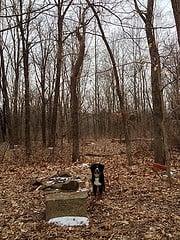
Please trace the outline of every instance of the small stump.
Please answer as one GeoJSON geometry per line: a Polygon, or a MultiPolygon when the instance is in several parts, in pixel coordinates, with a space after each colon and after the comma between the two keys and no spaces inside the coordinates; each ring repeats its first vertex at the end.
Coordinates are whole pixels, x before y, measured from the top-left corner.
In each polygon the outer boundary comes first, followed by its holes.
{"type": "Polygon", "coordinates": [[[66,192],[55,191],[51,191],[47,193],[46,194],[46,219],[48,220],[52,218],[68,216],[81,216],[86,217],[87,215],[87,197],[88,195],[86,191],[66,192]]]}

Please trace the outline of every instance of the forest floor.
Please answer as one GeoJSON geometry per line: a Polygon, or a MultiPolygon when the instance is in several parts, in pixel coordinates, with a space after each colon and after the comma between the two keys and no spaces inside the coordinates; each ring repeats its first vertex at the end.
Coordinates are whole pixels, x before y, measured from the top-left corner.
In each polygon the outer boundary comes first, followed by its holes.
{"type": "Polygon", "coordinates": [[[147,145],[142,142],[133,142],[133,155],[134,165],[128,168],[127,164],[124,145],[114,141],[106,139],[96,141],[84,141],[81,150],[82,155],[81,162],[86,163],[97,162],[101,162],[105,164],[106,191],[102,199],[96,199],[90,194],[88,198],[88,213],[90,221],[89,226],[73,227],[61,227],[50,224],[45,220],[45,204],[44,193],[40,190],[33,190],[32,185],[33,179],[51,176],[58,171],[65,170],[73,166],[70,161],[70,150],[68,145],[66,144],[62,152],[57,148],[55,158],[48,158],[48,154],[45,150],[41,150],[37,145],[29,162],[25,161],[24,154],[22,150],[18,148],[12,152],[3,150],[3,145],[1,146],[0,179],[0,239],[19,240],[34,240],[38,239],[47,240],[92,240],[101,239],[118,240],[165,239],[169,239],[180,240],[180,153],[174,150],[171,155],[173,174],[173,182],[171,188],[167,180],[163,180],[146,165],[146,162],[153,161],[152,157],[152,153],[147,145]]]}

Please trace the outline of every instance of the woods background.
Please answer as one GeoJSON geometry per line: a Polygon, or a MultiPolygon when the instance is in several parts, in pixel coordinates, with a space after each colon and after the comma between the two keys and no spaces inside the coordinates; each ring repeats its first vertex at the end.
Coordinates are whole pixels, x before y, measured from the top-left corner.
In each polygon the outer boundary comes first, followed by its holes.
{"type": "Polygon", "coordinates": [[[31,154],[32,148],[37,141],[42,143],[42,147],[54,147],[58,142],[63,149],[63,140],[65,139],[72,143],[72,161],[79,160],[79,140],[86,138],[117,138],[125,141],[128,161],[132,164],[131,149],[131,139],[140,138],[145,140],[154,139],[154,151],[155,161],[163,164],[167,162],[169,149],[173,147],[180,148],[180,98],[179,91],[180,67],[179,60],[180,26],[180,4],[178,0],[156,1],[152,0],[144,1],[95,1],[71,0],[45,1],[30,0],[26,1],[18,0],[1,0],[0,5],[0,142],[9,142],[12,149],[16,144],[25,146],[27,157],[31,154]]]}

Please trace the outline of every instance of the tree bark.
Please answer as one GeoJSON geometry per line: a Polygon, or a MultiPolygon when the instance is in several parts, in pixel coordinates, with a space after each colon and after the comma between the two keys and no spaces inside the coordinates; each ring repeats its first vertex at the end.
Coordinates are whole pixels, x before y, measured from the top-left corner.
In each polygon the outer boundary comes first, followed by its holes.
{"type": "MultiPolygon", "coordinates": [[[[1,34],[0,36],[0,88],[2,92],[3,98],[3,113],[1,117],[0,115],[2,126],[1,125],[2,132],[2,136],[4,139],[2,140],[5,140],[6,132],[6,123],[7,125],[8,135],[9,139],[10,147],[13,148],[13,142],[12,125],[11,112],[10,108],[8,92],[7,90],[8,86],[6,74],[5,69],[4,57],[3,52],[3,40],[1,34]]],[[[0,3],[0,14],[1,12],[1,1],[0,3]]]]}
{"type": "Polygon", "coordinates": [[[41,95],[42,99],[41,114],[41,127],[42,139],[43,145],[45,148],[46,144],[46,106],[45,91],[45,66],[42,66],[41,73],[41,85],[42,97],[41,95]]]}
{"type": "Polygon", "coordinates": [[[1,135],[0,136],[2,137],[2,141],[5,142],[6,138],[5,140],[6,134],[6,128],[5,121],[5,117],[3,113],[3,111],[0,107],[0,129],[1,135]]]}
{"type": "Polygon", "coordinates": [[[20,68],[20,40],[18,30],[17,28],[17,44],[14,38],[14,53],[15,71],[14,89],[14,94],[13,111],[13,117],[14,119],[13,124],[14,142],[16,144],[20,143],[19,142],[19,126],[18,109],[18,100],[19,86],[20,68]],[[17,45],[17,49],[16,50],[16,46],[15,48],[16,44],[17,45]],[[16,55],[17,52],[17,57],[16,55]]]}
{"type": "MultiPolygon", "coordinates": [[[[177,57],[178,59],[177,73],[176,88],[176,107],[177,105],[175,112],[177,123],[177,140],[180,146],[180,108],[179,110],[180,102],[179,90],[180,74],[180,60],[179,53],[177,57]]],[[[179,49],[180,47],[180,1],[178,0],[171,0],[171,2],[173,10],[176,26],[178,39],[179,49]]]]}
{"type": "Polygon", "coordinates": [[[173,10],[175,20],[177,32],[179,46],[180,48],[180,1],[178,0],[171,0],[171,2],[173,10]]]}
{"type": "Polygon", "coordinates": [[[72,138],[73,149],[72,150],[72,161],[75,162],[79,159],[80,155],[79,154],[79,104],[78,87],[84,58],[85,50],[85,34],[84,19],[84,15],[81,24],[83,29],[83,33],[81,35],[79,26],[76,30],[76,36],[78,40],[79,44],[79,49],[78,56],[74,65],[72,68],[72,73],[70,81],[71,102],[71,110],[72,138]]]}
{"type": "MultiPolygon", "coordinates": [[[[12,127],[11,112],[10,108],[8,92],[7,89],[8,85],[6,76],[4,60],[2,44],[2,38],[0,35],[0,62],[1,64],[0,69],[1,73],[1,77],[0,81],[2,81],[2,87],[3,103],[5,108],[4,118],[6,121],[8,133],[9,143],[11,148],[13,148],[13,140],[12,127]]],[[[5,136],[5,131],[3,131],[3,136],[5,136]]]]}
{"type": "Polygon", "coordinates": [[[52,112],[51,125],[50,142],[50,146],[54,147],[55,145],[57,121],[57,113],[59,97],[60,85],[60,80],[62,64],[62,56],[63,46],[62,42],[63,32],[63,18],[61,15],[61,8],[62,7],[58,6],[58,39],[57,54],[56,77],[55,86],[55,90],[53,106],[52,112]]]}
{"type": "Polygon", "coordinates": [[[147,13],[145,14],[140,10],[136,0],[134,0],[135,6],[137,11],[141,17],[145,24],[146,38],[147,38],[150,56],[151,62],[151,79],[152,93],[153,111],[154,133],[154,155],[155,161],[156,163],[165,164],[167,163],[168,158],[167,139],[164,124],[164,110],[163,97],[161,89],[162,86],[161,81],[161,69],[160,58],[157,45],[156,46],[156,41],[153,26],[153,16],[154,0],[148,0],[147,5],[147,13]]]}
{"type": "MultiPolygon", "coordinates": [[[[29,39],[29,34],[30,14],[31,14],[30,9],[28,12],[26,17],[27,21],[26,26],[26,30],[23,24],[23,4],[22,0],[20,0],[19,5],[20,3],[20,20],[17,15],[17,21],[19,26],[21,37],[22,47],[24,75],[25,89],[25,96],[24,94],[25,100],[25,141],[26,155],[28,159],[29,159],[31,152],[31,148],[30,129],[30,93],[29,74],[29,49],[30,45],[28,41],[29,39]]],[[[28,3],[31,4],[31,3],[32,2],[28,3]]]]}

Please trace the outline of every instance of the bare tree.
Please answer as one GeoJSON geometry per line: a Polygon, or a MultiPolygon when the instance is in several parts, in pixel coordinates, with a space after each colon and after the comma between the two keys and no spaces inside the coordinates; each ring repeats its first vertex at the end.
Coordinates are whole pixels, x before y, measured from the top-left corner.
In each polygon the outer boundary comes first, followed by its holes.
{"type": "Polygon", "coordinates": [[[50,38],[52,37],[52,32],[48,28],[46,33],[42,26],[43,26],[44,23],[40,22],[38,22],[36,27],[39,40],[39,44],[37,45],[36,49],[32,54],[33,61],[34,67],[36,74],[36,78],[38,82],[38,87],[41,99],[41,128],[42,142],[44,147],[46,146],[47,138],[47,132],[46,134],[47,128],[47,71],[50,60],[50,55],[53,49],[50,38]]]}
{"type": "Polygon", "coordinates": [[[24,77],[25,87],[25,142],[26,154],[28,158],[29,158],[31,151],[30,129],[30,92],[29,73],[29,59],[30,41],[29,43],[30,25],[32,6],[32,1],[29,1],[29,4],[27,13],[25,14],[26,18],[26,24],[24,24],[24,12],[23,0],[19,0],[19,12],[20,13],[16,12],[17,8],[16,4],[13,0],[14,6],[14,10],[16,13],[16,18],[17,22],[20,32],[22,46],[23,62],[24,77]]]}
{"type": "MultiPolygon", "coordinates": [[[[11,112],[10,108],[8,92],[8,85],[5,68],[5,64],[3,52],[3,39],[1,33],[0,34],[0,90],[2,91],[3,99],[3,107],[4,111],[0,114],[0,121],[2,125],[1,127],[2,131],[3,138],[5,138],[6,131],[6,127],[5,120],[7,121],[7,126],[9,138],[10,147],[13,147],[13,141],[12,136],[13,138],[12,131],[11,112]]],[[[0,15],[1,13],[1,3],[0,1],[0,15]]]]}
{"type": "Polygon", "coordinates": [[[131,145],[130,136],[130,131],[129,133],[127,114],[125,107],[124,100],[120,85],[119,77],[118,73],[117,66],[113,53],[105,35],[100,19],[96,10],[93,3],[92,3],[88,0],[86,0],[86,1],[91,8],[96,18],[102,37],[103,40],[108,51],[111,61],[113,67],[113,71],[116,83],[116,90],[117,94],[120,104],[123,125],[125,137],[126,146],[126,150],[128,162],[129,165],[133,164],[132,163],[131,145]]]}
{"type": "Polygon", "coordinates": [[[73,148],[72,153],[72,161],[75,162],[80,159],[79,158],[79,100],[78,91],[79,81],[83,64],[84,57],[85,51],[85,22],[84,24],[85,11],[83,11],[82,16],[80,14],[80,21],[79,25],[76,29],[76,36],[78,40],[79,44],[79,50],[77,58],[72,68],[72,73],[70,81],[71,102],[71,109],[72,133],[73,148]],[[80,31],[81,27],[82,29],[82,34],[80,31]]]}
{"type": "Polygon", "coordinates": [[[19,143],[19,126],[18,101],[19,90],[20,74],[20,65],[21,61],[20,48],[20,38],[18,29],[16,27],[15,32],[17,33],[13,35],[13,32],[12,34],[14,49],[14,71],[15,75],[14,84],[14,89],[13,96],[14,94],[13,109],[13,119],[14,117],[13,125],[14,139],[14,143],[17,144],[19,143]],[[17,39],[17,40],[15,39],[16,37],[17,39]]]}
{"type": "Polygon", "coordinates": [[[51,124],[51,128],[50,141],[49,141],[51,146],[54,146],[55,144],[56,133],[57,117],[57,113],[59,97],[60,83],[61,71],[62,67],[62,63],[63,45],[63,24],[65,16],[70,6],[71,6],[72,0],[69,1],[65,7],[65,10],[64,7],[64,3],[67,1],[62,0],[58,0],[57,6],[58,10],[58,20],[57,25],[58,29],[57,38],[57,60],[56,71],[55,90],[53,106],[51,124]]]}
{"type": "Polygon", "coordinates": [[[152,94],[153,108],[154,130],[154,152],[155,162],[162,164],[166,164],[168,160],[168,155],[167,140],[164,123],[164,107],[162,91],[161,90],[162,86],[161,73],[161,69],[160,58],[157,45],[156,42],[154,30],[153,25],[153,21],[154,17],[153,13],[154,7],[154,0],[148,0],[147,3],[147,11],[145,12],[140,9],[137,1],[135,0],[134,1],[135,7],[138,13],[144,22],[145,23],[145,27],[146,35],[148,43],[149,50],[151,62],[151,78],[152,94]]]}

